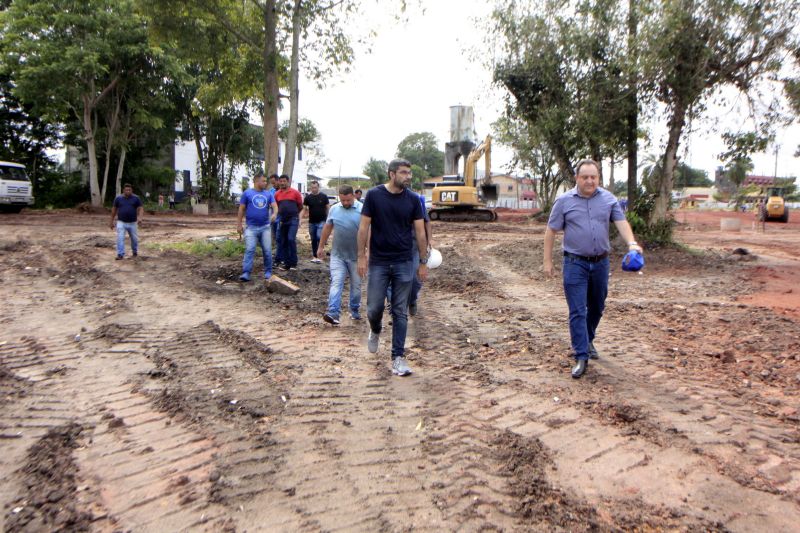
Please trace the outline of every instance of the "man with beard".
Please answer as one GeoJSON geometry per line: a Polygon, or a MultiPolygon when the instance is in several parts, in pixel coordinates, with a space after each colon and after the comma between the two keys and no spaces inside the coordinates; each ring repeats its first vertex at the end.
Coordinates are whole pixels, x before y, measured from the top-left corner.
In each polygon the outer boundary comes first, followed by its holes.
{"type": "Polygon", "coordinates": [[[388,183],[371,189],[364,200],[358,234],[358,274],[362,277],[369,273],[367,292],[367,316],[370,328],[367,346],[370,353],[378,353],[385,299],[388,287],[392,289],[391,311],[393,319],[391,356],[392,360],[392,373],[403,377],[412,373],[404,355],[404,347],[407,330],[407,316],[408,300],[415,274],[424,282],[427,275],[427,243],[423,211],[418,196],[409,189],[412,176],[410,163],[402,159],[394,159],[388,166],[388,183]],[[420,259],[418,270],[414,272],[413,249],[415,232],[420,259]]]}

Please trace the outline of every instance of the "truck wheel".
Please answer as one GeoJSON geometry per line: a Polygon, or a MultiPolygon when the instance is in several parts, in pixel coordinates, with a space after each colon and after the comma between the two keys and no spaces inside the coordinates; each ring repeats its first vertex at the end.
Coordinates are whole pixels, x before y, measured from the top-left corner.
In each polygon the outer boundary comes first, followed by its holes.
{"type": "Polygon", "coordinates": [[[784,212],[782,216],[780,217],[780,221],[784,223],[787,223],[789,218],[789,210],[788,208],[784,208],[784,212]]]}

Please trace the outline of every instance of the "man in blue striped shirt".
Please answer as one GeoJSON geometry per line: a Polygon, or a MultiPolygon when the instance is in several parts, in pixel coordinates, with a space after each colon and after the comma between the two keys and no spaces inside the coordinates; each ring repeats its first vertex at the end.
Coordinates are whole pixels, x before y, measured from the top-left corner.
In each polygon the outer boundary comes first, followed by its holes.
{"type": "Polygon", "coordinates": [[[609,237],[609,222],[613,221],[623,239],[627,242],[630,250],[642,251],[636,242],[631,228],[617,200],[611,192],[599,187],[600,168],[597,162],[587,159],[579,162],[576,167],[576,186],[556,199],[549,217],[544,239],[544,271],[547,276],[553,276],[553,249],[556,232],[563,231],[563,284],[569,310],[569,323],[571,342],[576,362],[571,373],[573,378],[580,378],[588,367],[588,360],[598,358],[593,342],[604,308],[608,285],[610,244],[609,237]]]}

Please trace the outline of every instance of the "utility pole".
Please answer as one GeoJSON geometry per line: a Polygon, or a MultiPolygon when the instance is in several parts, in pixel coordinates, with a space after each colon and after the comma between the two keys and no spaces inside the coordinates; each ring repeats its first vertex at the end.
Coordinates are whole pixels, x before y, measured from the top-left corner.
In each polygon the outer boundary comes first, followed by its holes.
{"type": "Polygon", "coordinates": [[[774,169],[774,173],[775,185],[777,185],[777,177],[778,159],[780,147],[780,145],[776,144],[775,147],[775,156],[774,169]]]}

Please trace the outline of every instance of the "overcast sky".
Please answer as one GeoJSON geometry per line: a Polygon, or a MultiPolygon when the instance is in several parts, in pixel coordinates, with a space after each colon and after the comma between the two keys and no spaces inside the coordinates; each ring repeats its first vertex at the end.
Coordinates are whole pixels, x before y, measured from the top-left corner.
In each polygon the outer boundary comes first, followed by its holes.
{"type": "MultiPolygon", "coordinates": [[[[493,3],[485,0],[422,0],[422,8],[415,8],[404,23],[395,22],[391,13],[372,6],[358,26],[375,28],[377,36],[372,40],[372,54],[359,53],[349,75],[340,75],[321,91],[308,81],[300,85],[300,115],[312,120],[321,131],[323,147],[329,163],[315,173],[321,176],[358,175],[370,157],[387,160],[394,157],[398,143],[409,133],[428,131],[437,135],[442,151],[449,138],[449,107],[455,105],[470,105],[474,107],[477,134],[480,139],[490,132],[490,125],[501,113],[503,93],[491,86],[492,73],[485,65],[493,52],[482,48],[487,29],[478,22],[489,15],[493,3]]],[[[728,107],[716,110],[711,117],[694,124],[698,132],[683,140],[680,154],[684,162],[709,172],[710,178],[719,164],[717,156],[725,147],[719,140],[720,131],[708,133],[711,128],[738,127],[743,121],[743,111],[728,107]]],[[[794,126],[778,133],[778,175],[800,176],[800,159],[792,157],[800,141],[800,127],[794,126]]],[[[755,174],[772,175],[775,164],[774,147],[769,154],[754,155],[755,174]]],[[[504,172],[511,153],[498,146],[493,152],[493,171],[504,172]]],[[[655,143],[663,143],[665,131],[655,124],[649,132],[655,143]]],[[[642,142],[639,154],[660,152],[658,144],[647,146],[642,142]]],[[[616,176],[624,175],[624,168],[619,168],[616,176]]],[[[289,118],[287,109],[280,119],[289,118]]]]}

